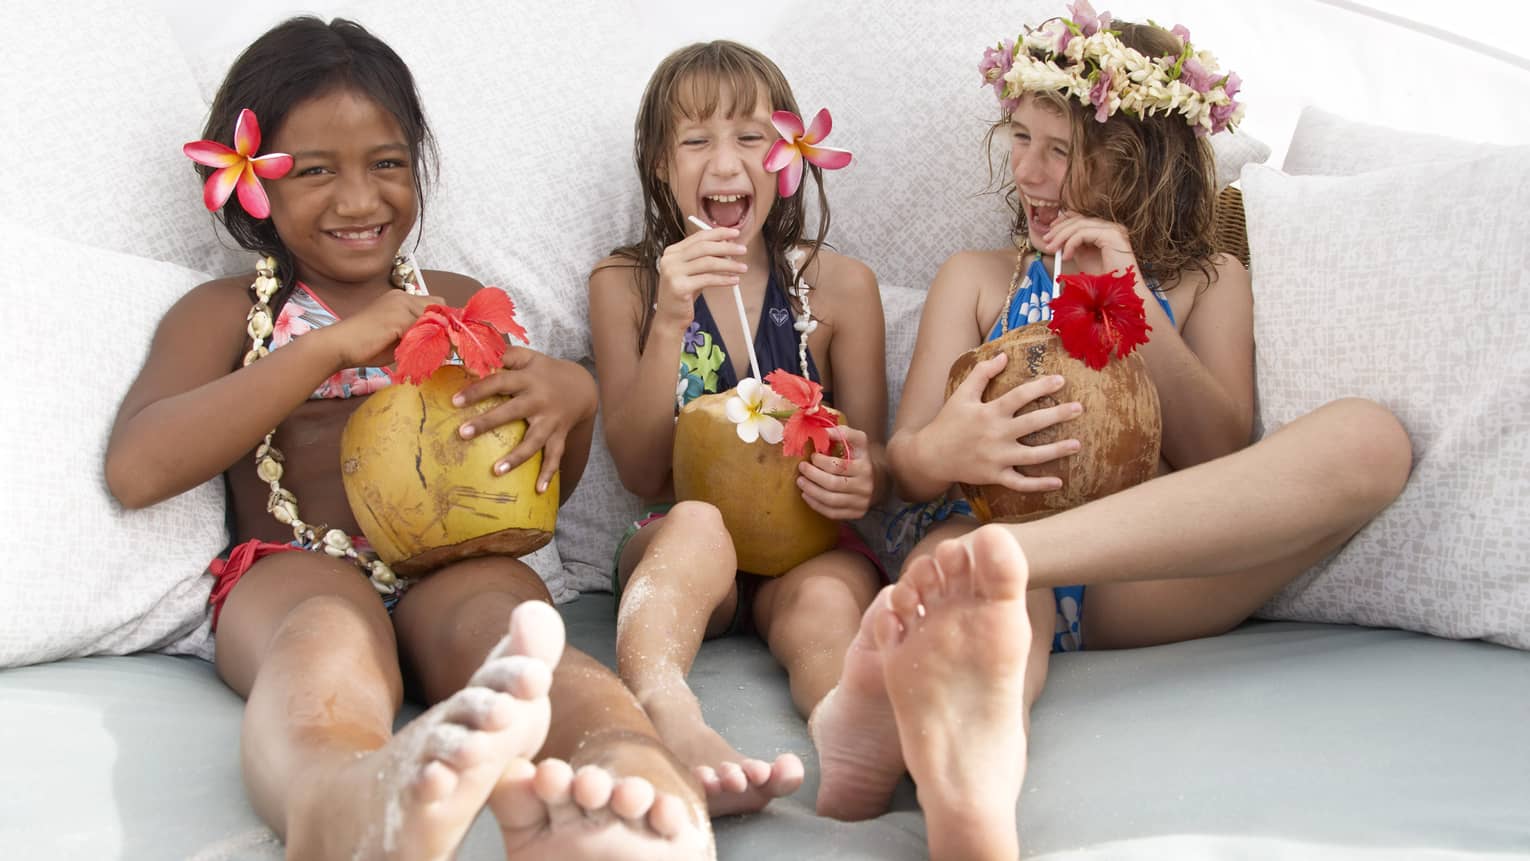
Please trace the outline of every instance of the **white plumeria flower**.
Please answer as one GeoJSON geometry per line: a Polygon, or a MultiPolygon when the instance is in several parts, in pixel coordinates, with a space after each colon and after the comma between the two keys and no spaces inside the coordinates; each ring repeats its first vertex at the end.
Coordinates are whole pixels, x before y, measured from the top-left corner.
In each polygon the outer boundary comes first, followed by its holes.
{"type": "Polygon", "coordinates": [[[771,445],[781,442],[784,430],[782,423],[777,419],[767,414],[767,396],[773,396],[774,392],[769,387],[752,377],[740,381],[734,396],[726,402],[725,411],[728,418],[735,423],[739,438],[746,443],[752,443],[760,439],[771,445]]]}

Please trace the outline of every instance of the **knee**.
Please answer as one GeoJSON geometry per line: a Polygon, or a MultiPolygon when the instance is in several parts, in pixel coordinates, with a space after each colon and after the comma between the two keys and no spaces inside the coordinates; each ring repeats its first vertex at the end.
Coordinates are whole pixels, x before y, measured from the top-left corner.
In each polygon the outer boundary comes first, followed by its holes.
{"type": "Polygon", "coordinates": [[[1378,403],[1360,398],[1347,398],[1327,404],[1324,409],[1334,415],[1333,423],[1342,442],[1336,449],[1336,459],[1333,465],[1344,478],[1344,490],[1351,494],[1355,504],[1372,512],[1384,508],[1400,495],[1411,472],[1413,456],[1412,445],[1406,430],[1393,413],[1378,403]]]}
{"type": "Polygon", "coordinates": [[[665,525],[681,528],[701,534],[719,531],[727,532],[720,510],[715,506],[706,502],[694,500],[679,501],[669,510],[664,519],[665,525]]]}
{"type": "Polygon", "coordinates": [[[347,595],[335,594],[316,594],[298,601],[288,611],[273,633],[272,640],[292,644],[321,640],[326,654],[340,654],[356,651],[364,652],[380,648],[390,652],[394,649],[391,625],[382,604],[373,596],[365,603],[347,595]]]}
{"type": "Polygon", "coordinates": [[[865,608],[855,590],[844,581],[834,577],[816,576],[807,578],[782,594],[774,609],[773,627],[778,630],[793,631],[810,636],[848,628],[852,632],[858,627],[865,608]]]}
{"type": "Polygon", "coordinates": [[[727,573],[725,580],[730,585],[737,568],[736,553],[731,538],[721,514],[717,507],[709,503],[698,501],[682,501],[675,504],[662,521],[662,528],[684,538],[687,544],[718,564],[703,567],[727,573]]]}

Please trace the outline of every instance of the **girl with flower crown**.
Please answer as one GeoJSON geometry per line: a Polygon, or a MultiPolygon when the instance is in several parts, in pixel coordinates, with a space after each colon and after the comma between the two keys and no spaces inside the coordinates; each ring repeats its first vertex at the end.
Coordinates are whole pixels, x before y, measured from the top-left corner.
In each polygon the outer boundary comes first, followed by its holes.
{"type": "Polygon", "coordinates": [[[1409,439],[1394,417],[1376,404],[1355,400],[1332,403],[1249,446],[1254,403],[1251,289],[1243,265],[1212,248],[1213,163],[1206,136],[1239,121],[1238,79],[1190,44],[1188,31],[1113,21],[1078,0],[1067,19],[1055,19],[987,52],[980,70],[1000,98],[1016,214],[1015,249],[961,252],[944,264],[930,290],[887,458],[900,496],[929,506],[910,519],[931,527],[913,549],[898,584],[881,592],[847,657],[842,680],[813,725],[822,768],[819,812],[848,820],[879,815],[904,771],[915,778],[934,858],[1017,858],[1016,806],[1024,774],[1029,709],[1042,689],[1052,651],[1141,647],[1221,634],[1245,620],[1289,581],[1341,546],[1399,493],[1410,471],[1409,439]],[[1002,353],[980,363],[947,397],[947,372],[962,353],[1058,310],[1051,327],[1062,330],[1064,301],[1102,348],[1091,362],[1136,345],[1162,410],[1160,477],[1078,507],[1028,522],[979,526],[953,485],[988,485],[1038,495],[1059,489],[1061,479],[1026,471],[1058,460],[1115,456],[1083,449],[1067,427],[1084,412],[1078,401],[1055,402],[1064,379],[1046,374],[985,402],[984,388],[1011,360],[1002,353]],[[1032,435],[1049,428],[1057,439],[1041,444],[1032,435]]]}
{"type": "Polygon", "coordinates": [[[111,493],[128,507],[149,505],[223,474],[228,485],[236,548],[214,564],[218,674],[246,700],[241,752],[251,804],[298,858],[440,858],[450,856],[485,805],[496,815],[510,856],[578,858],[613,850],[627,857],[711,857],[710,834],[698,792],[657,746],[652,726],[614,675],[564,644],[562,625],[537,574],[518,560],[490,556],[452,563],[408,585],[367,551],[341,485],[340,430],[367,395],[396,383],[386,366],[406,329],[423,317],[479,328],[488,374],[456,395],[463,408],[499,394],[514,398],[465,417],[457,432],[466,440],[521,417],[529,424],[522,446],[504,453],[484,487],[541,449],[540,493],[561,469],[561,493],[570,493],[585,465],[596,406],[593,379],[577,365],[504,343],[502,332],[517,331],[505,294],[458,274],[419,271],[396,258],[419,217],[432,144],[410,72],[391,49],[355,23],[298,17],[263,34],[236,60],[214,100],[204,139],[185,148],[203,167],[206,202],[241,246],[263,256],[252,288],[248,275],[215,280],[193,290],[166,314],[140,375],[121,406],[107,453],[106,474],[111,493]],[[434,706],[395,735],[392,727],[406,686],[434,706]],[[491,329],[436,301],[497,321],[491,329]]]}
{"type": "Polygon", "coordinates": [[[749,375],[751,337],[760,375],[783,381],[774,390],[800,400],[798,414],[820,415],[820,399],[842,411],[846,424],[823,433],[795,480],[807,507],[842,524],[862,516],[886,487],[881,457],[886,408],[883,317],[877,283],[867,266],[823,247],[830,220],[819,168],[844,166],[850,154],[818,145],[831,128],[826,110],[804,125],[786,78],[770,59],[740,44],[722,41],[687,46],[664,59],[648,83],[636,122],[636,159],[646,207],[642,239],[599,263],[590,278],[590,311],[607,441],[624,485],[651,505],[628,533],[614,563],[614,587],[620,598],[617,644],[619,670],[671,749],[704,783],[713,815],[755,810],[800,786],[804,770],[797,756],[786,753],[771,763],[745,757],[706,724],[685,677],[704,638],[741,630],[758,632],[787,670],[795,705],[810,716],[838,676],[843,656],[880,581],[875,555],[848,526],[840,526],[838,545],[772,578],[743,570],[719,509],[700,500],[673,503],[677,403],[737,387],[738,434],[762,446],[793,442],[795,421],[783,427],[769,413],[766,388],[749,375]],[[817,237],[806,240],[805,206],[798,187],[806,173],[818,187],[817,237]],[[794,383],[777,374],[801,374],[794,383]]]}

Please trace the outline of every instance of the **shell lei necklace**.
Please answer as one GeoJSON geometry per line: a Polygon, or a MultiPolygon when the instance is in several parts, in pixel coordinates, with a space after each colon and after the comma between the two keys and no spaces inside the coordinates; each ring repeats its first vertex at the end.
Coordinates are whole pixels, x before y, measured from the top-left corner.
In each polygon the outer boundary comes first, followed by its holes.
{"type": "MultiPolygon", "coordinates": [[[[343,531],[305,522],[300,518],[296,496],[281,486],[284,458],[274,441],[274,429],[267,433],[255,454],[257,476],[271,488],[266,510],[279,522],[292,527],[295,540],[303,549],[349,560],[367,574],[374,588],[381,594],[392,595],[402,590],[407,584],[373,553],[356,549],[349,535],[343,531]]],[[[251,288],[257,299],[247,316],[247,330],[253,346],[244,356],[242,365],[247,367],[270,353],[269,343],[274,331],[274,318],[270,302],[282,285],[275,275],[276,262],[267,255],[259,261],[251,288]]],[[[399,255],[389,276],[393,286],[415,295],[424,295],[414,264],[399,255]]]]}

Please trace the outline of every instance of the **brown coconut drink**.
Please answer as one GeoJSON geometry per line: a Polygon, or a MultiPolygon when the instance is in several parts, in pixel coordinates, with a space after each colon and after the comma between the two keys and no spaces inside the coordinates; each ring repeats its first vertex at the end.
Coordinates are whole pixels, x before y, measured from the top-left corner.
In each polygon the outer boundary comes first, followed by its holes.
{"type": "Polygon", "coordinates": [[[840,525],[812,509],[804,500],[797,484],[798,466],[815,451],[830,453],[837,445],[827,432],[842,422],[842,414],[821,403],[822,388],[802,378],[779,370],[767,376],[765,385],[751,377],[742,381],[737,389],[696,398],[684,406],[677,417],[672,463],[676,499],[705,501],[718,508],[734,544],[739,570],[775,577],[837,545],[840,525]]]}
{"type": "Polygon", "coordinates": [[[1134,292],[1135,274],[1128,268],[1124,275],[1070,275],[1059,278],[1060,288],[1051,302],[1052,319],[1017,328],[958,357],[948,376],[948,397],[977,364],[1002,352],[1009,356],[1005,368],[986,386],[983,397],[988,402],[1020,385],[1043,375],[1061,375],[1066,382],[1061,391],[1026,404],[1021,413],[1078,400],[1084,408],[1081,417],[1035,432],[1020,441],[1038,447],[1069,436],[1081,442],[1080,454],[1019,470],[1029,476],[1058,476],[1062,488],[1047,492],[1019,492],[997,485],[960,485],[975,514],[980,521],[1021,522],[1037,519],[1112,494],[1152,478],[1158,469],[1162,422],[1157,392],[1135,347],[1148,340],[1142,300],[1134,292]]]}
{"type": "Polygon", "coordinates": [[[546,544],[553,536],[559,497],[557,474],[543,494],[534,489],[541,467],[541,451],[500,477],[493,473],[494,462],[523,439],[528,425],[519,419],[465,440],[457,432],[465,417],[491,410],[509,398],[494,396],[463,409],[452,405],[452,397],[475,378],[485,376],[500,368],[508,333],[530,343],[514,318],[513,305],[502,289],[484,287],[460,310],[434,304],[404,335],[395,354],[398,365],[395,384],[373,394],[350,417],[341,438],[342,481],[355,519],[380,559],[404,576],[423,574],[454,561],[484,555],[522,556],[546,544]],[[463,365],[445,364],[455,350],[463,365]]]}

